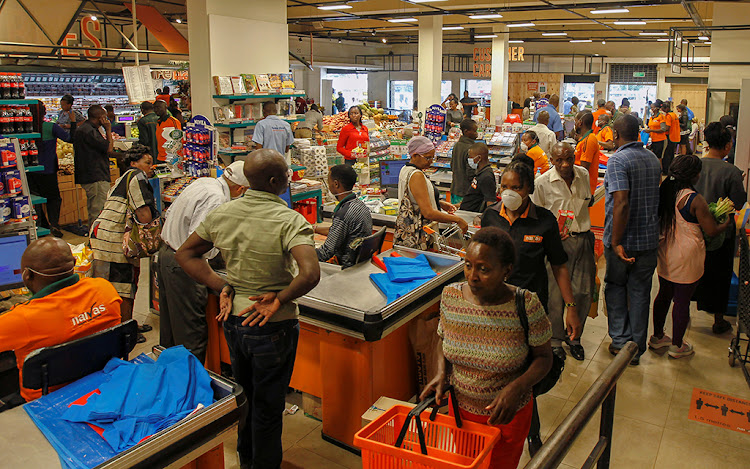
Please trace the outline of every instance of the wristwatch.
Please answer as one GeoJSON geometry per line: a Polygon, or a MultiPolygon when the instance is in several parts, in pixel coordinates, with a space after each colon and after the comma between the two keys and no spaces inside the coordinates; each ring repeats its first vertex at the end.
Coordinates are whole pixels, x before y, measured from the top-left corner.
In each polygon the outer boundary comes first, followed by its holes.
{"type": "Polygon", "coordinates": [[[565,307],[568,308],[572,307],[576,307],[578,305],[574,302],[570,303],[565,303],[565,307]]]}

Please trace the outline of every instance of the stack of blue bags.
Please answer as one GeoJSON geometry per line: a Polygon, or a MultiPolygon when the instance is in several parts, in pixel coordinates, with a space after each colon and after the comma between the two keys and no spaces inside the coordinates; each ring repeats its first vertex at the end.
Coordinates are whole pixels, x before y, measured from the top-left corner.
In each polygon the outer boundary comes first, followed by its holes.
{"type": "Polygon", "coordinates": [[[370,274],[370,278],[381,291],[386,295],[387,303],[391,303],[400,297],[407,294],[437,275],[433,270],[424,254],[421,254],[414,258],[400,257],[385,257],[383,260],[387,269],[386,273],[378,274],[370,274]]]}

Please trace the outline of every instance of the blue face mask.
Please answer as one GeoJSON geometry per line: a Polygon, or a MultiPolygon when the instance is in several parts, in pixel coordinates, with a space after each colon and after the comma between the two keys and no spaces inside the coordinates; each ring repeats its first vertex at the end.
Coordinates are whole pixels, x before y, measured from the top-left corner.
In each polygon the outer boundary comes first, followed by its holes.
{"type": "Polygon", "coordinates": [[[468,158],[468,164],[471,169],[476,170],[478,167],[478,163],[473,160],[473,158],[468,158]]]}

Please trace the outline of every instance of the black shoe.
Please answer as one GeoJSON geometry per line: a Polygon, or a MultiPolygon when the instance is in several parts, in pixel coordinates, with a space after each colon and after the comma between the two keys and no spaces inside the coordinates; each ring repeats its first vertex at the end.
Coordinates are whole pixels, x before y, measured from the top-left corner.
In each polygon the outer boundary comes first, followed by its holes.
{"type": "Polygon", "coordinates": [[[579,361],[583,361],[585,357],[584,349],[583,349],[582,345],[578,344],[570,344],[570,355],[575,359],[579,361]]]}
{"type": "Polygon", "coordinates": [[[635,357],[631,359],[630,364],[630,365],[634,366],[638,366],[640,362],[640,358],[639,356],[635,356],[635,357]]]}
{"type": "Polygon", "coordinates": [[[145,343],[146,341],[146,337],[139,333],[138,335],[137,342],[138,343],[145,343]]]}
{"type": "Polygon", "coordinates": [[[50,230],[51,234],[55,237],[59,238],[63,238],[63,234],[61,230],[57,227],[51,227],[50,230]]]}
{"type": "Polygon", "coordinates": [[[566,353],[562,346],[554,346],[556,347],[552,347],[552,349],[553,353],[559,357],[563,362],[566,358],[566,353]]]}
{"type": "Polygon", "coordinates": [[[154,329],[151,326],[147,324],[143,324],[138,326],[138,330],[140,333],[144,333],[149,332],[154,329]]]}
{"type": "Polygon", "coordinates": [[[536,453],[540,450],[543,444],[539,434],[535,435],[531,435],[527,437],[528,444],[529,456],[533,458],[536,453]]]}
{"type": "Polygon", "coordinates": [[[620,350],[621,349],[616,347],[612,344],[610,344],[608,348],[610,354],[614,356],[618,354],[620,350]]]}
{"type": "Polygon", "coordinates": [[[727,320],[722,319],[720,322],[716,322],[712,327],[712,330],[714,334],[722,334],[728,331],[732,330],[731,322],[730,324],[727,320]]]}

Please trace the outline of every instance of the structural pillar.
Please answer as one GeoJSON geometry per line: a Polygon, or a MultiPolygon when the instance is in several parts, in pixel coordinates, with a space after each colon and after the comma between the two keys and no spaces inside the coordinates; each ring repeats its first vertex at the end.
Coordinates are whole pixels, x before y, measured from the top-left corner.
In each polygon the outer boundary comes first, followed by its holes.
{"type": "Polygon", "coordinates": [[[203,114],[211,119],[213,106],[229,104],[225,101],[214,101],[212,97],[215,93],[212,76],[235,76],[245,73],[256,74],[289,73],[289,51],[286,3],[275,0],[187,0],[187,16],[189,27],[191,93],[193,114],[203,114]]]}
{"type": "Polygon", "coordinates": [[[443,21],[442,16],[436,16],[420,17],[419,23],[418,81],[417,90],[418,111],[424,113],[428,106],[441,103],[442,55],[442,31],[443,21]]]}
{"type": "Polygon", "coordinates": [[[492,40],[491,87],[490,125],[498,125],[503,122],[508,112],[507,107],[508,98],[509,66],[509,46],[508,42],[509,38],[508,28],[504,26],[498,26],[493,29],[493,34],[498,35],[492,40]]]}

